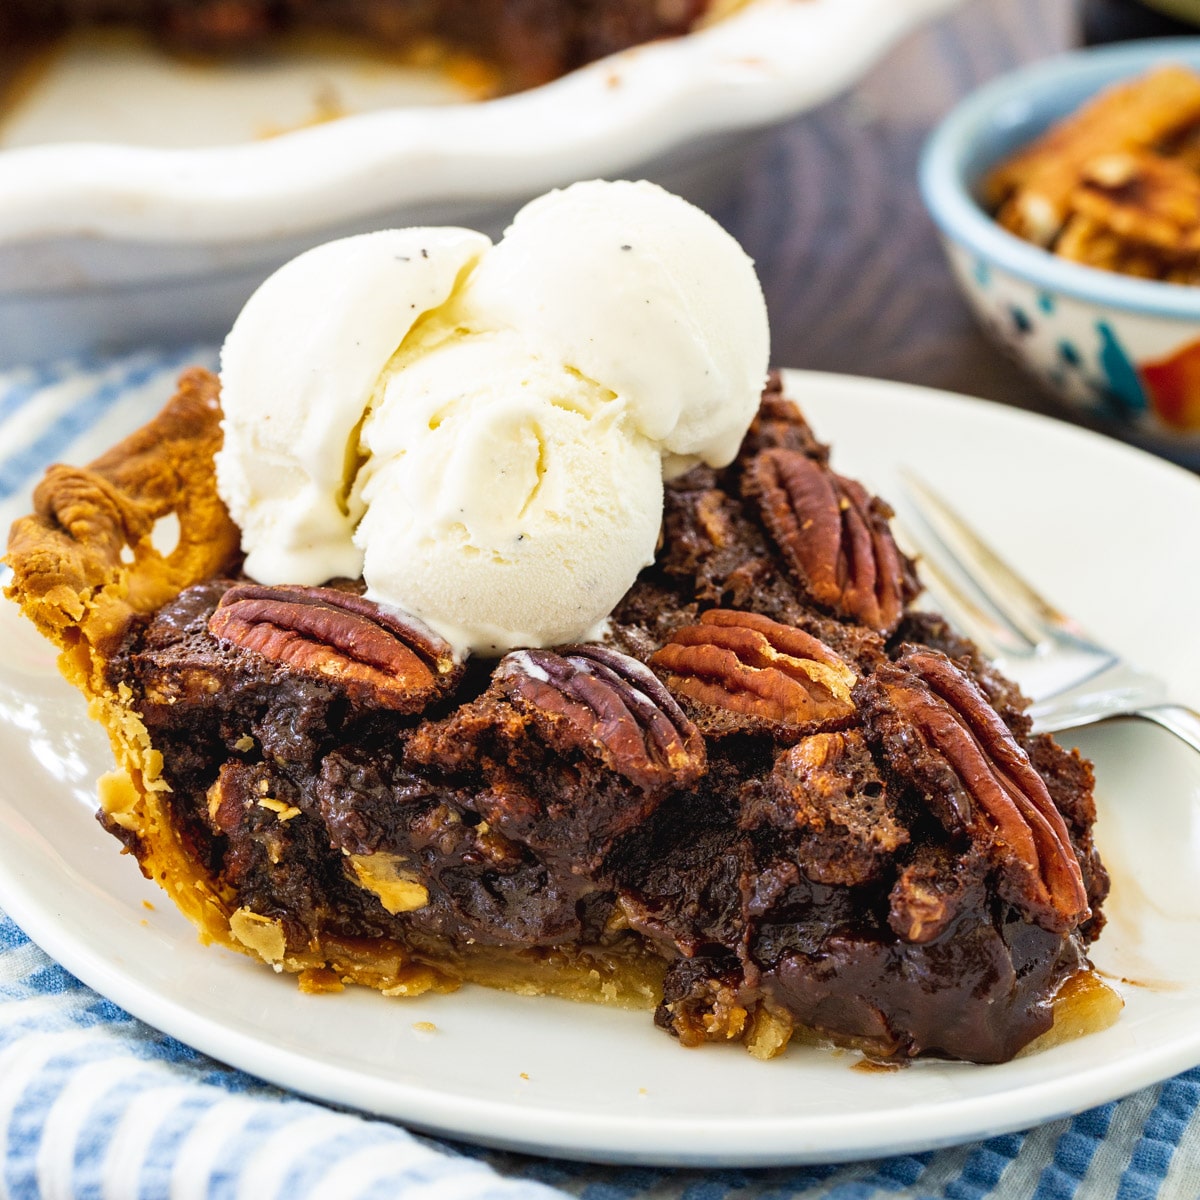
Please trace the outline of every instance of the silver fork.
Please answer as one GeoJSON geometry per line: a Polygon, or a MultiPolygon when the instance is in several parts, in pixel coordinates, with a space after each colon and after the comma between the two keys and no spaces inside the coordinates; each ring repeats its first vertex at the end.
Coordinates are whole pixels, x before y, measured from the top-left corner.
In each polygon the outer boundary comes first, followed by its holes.
{"type": "Polygon", "coordinates": [[[1124,661],[1116,652],[1098,643],[1075,621],[1045,599],[1009,565],[930,486],[906,470],[901,473],[913,508],[935,537],[938,546],[913,538],[911,528],[901,531],[919,553],[922,578],[947,613],[1034,701],[1030,711],[1037,730],[1050,732],[1083,726],[1118,717],[1139,717],[1164,727],[1200,753],[1200,713],[1168,699],[1164,682],[1124,661]],[[948,559],[986,603],[987,608],[938,563],[939,557],[948,559]]]}

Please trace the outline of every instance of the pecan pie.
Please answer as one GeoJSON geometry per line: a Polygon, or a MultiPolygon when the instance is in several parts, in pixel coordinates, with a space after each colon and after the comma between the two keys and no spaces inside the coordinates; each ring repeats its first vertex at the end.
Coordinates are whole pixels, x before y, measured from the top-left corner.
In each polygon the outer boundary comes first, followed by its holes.
{"type": "Polygon", "coordinates": [[[174,51],[205,54],[255,51],[283,35],[298,32],[349,35],[381,51],[426,49],[439,44],[476,57],[501,71],[501,86],[509,89],[546,82],[578,66],[624,48],[656,38],[686,33],[713,11],[731,7],[716,0],[498,0],[308,0],[5,0],[0,13],[0,49],[36,42],[80,25],[132,25],[147,29],[174,51]]]}
{"type": "Polygon", "coordinates": [[[1094,847],[1091,767],[1030,727],[1022,696],[939,618],[911,609],[918,589],[911,564],[892,541],[887,504],[831,470],[827,452],[774,380],[733,464],[721,471],[699,466],[668,485],[661,550],[614,612],[603,641],[462,661],[423,623],[365,599],[359,581],[335,578],[322,586],[261,586],[240,574],[239,536],[216,494],[212,459],[221,437],[217,379],[196,369],[157,420],[87,468],[53,467],[10,536],[11,594],[61,650],[64,674],[87,694],[112,737],[118,768],[101,782],[101,819],[209,938],[298,976],[301,988],[325,991],[360,982],[396,997],[473,982],[655,1010],[655,1022],[687,1045],[738,1038],[762,1058],[778,1053],[797,1029],[889,1060],[929,1054],[986,1062],[1007,1060],[1053,1025],[1055,997],[1087,970],[1086,947],[1100,930],[1107,879],[1094,847]],[[178,516],[179,544],[163,555],[151,539],[157,520],[178,516]]]}

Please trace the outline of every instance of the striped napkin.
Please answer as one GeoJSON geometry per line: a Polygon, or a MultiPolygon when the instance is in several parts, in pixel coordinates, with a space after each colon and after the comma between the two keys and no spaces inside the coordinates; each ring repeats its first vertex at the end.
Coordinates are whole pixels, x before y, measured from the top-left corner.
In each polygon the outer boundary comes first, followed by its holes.
{"type": "MultiPolygon", "coordinates": [[[[0,1200],[158,1200],[301,1200],[308,1197],[383,1200],[542,1200],[569,1195],[591,1200],[756,1200],[901,1198],[1083,1200],[1191,1200],[1200,1195],[1200,1069],[1076,1117],[969,1146],[844,1166],[712,1171],[601,1167],[493,1152],[412,1134],[398,1125],[305,1101],[214,1061],[136,1020],[77,981],[35,946],[0,912],[0,1200]]],[[[0,525],[27,510],[31,487],[52,460],[85,462],[149,417],[167,399],[179,369],[194,362],[214,365],[211,347],[80,360],[0,374],[0,525]]]]}

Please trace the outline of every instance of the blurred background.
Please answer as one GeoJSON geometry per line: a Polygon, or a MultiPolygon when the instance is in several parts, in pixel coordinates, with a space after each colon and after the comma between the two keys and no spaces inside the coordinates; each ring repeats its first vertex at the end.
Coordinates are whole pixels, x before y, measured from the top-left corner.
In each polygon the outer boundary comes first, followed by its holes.
{"type": "Polygon", "coordinates": [[[772,316],[774,361],[792,366],[867,375],[940,387],[1045,412],[1059,412],[1053,400],[981,333],[953,279],[917,189],[916,172],[920,150],[931,129],[968,91],[1013,68],[1083,43],[1085,13],[1076,0],[969,0],[949,15],[912,34],[846,95],[769,136],[717,214],[756,260],[772,316]]]}

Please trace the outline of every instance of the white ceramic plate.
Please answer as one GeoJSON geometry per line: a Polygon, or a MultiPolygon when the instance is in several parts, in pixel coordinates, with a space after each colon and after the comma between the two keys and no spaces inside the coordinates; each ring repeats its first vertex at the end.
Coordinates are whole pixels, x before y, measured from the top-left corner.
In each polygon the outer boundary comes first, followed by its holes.
{"type": "MultiPolygon", "coordinates": [[[[455,995],[391,1001],[364,990],[315,998],[239,955],[199,945],[192,931],[92,819],[94,779],[110,761],[104,737],[86,719],[81,701],[59,680],[46,647],[6,605],[0,615],[0,761],[0,904],[50,953],[90,985],[145,1020],[222,1060],[304,1093],[475,1141],[546,1154],[615,1161],[741,1165],[842,1160],[930,1148],[1020,1128],[1109,1100],[1200,1062],[1200,760],[1159,730],[1125,723],[1090,732],[1079,743],[1098,765],[1099,841],[1114,878],[1108,927],[1093,957],[1127,1001],[1119,1023],[1106,1031],[1000,1066],[924,1063],[894,1073],[858,1072],[854,1055],[801,1047],[763,1064],[734,1046],[687,1051],[653,1028],[648,1015],[466,988],[455,995]]],[[[1200,706],[1200,640],[1195,637],[1194,597],[1200,590],[1194,531],[1200,526],[1200,482],[1158,460],[1074,428],[964,398],[887,383],[796,373],[790,383],[821,435],[835,443],[835,465],[896,498],[898,464],[923,472],[1057,600],[1101,636],[1167,677],[1181,699],[1200,706]]]]}
{"type": "Polygon", "coordinates": [[[220,67],[185,66],[132,50],[80,48],[64,55],[0,122],[0,367],[56,358],[81,350],[220,339],[258,282],[309,245],[368,229],[457,223],[498,234],[522,202],[550,188],[584,178],[646,177],[708,208],[722,195],[754,141],[752,133],[802,112],[848,86],[905,32],[959,0],[748,0],[745,8],[691,35],[631,48],[525,93],[485,102],[461,102],[462,93],[431,73],[317,53],[220,67]]]}

